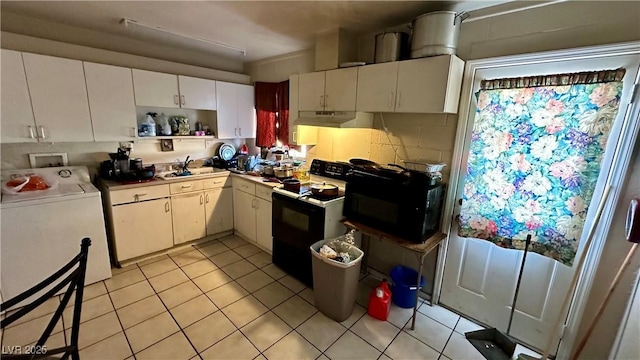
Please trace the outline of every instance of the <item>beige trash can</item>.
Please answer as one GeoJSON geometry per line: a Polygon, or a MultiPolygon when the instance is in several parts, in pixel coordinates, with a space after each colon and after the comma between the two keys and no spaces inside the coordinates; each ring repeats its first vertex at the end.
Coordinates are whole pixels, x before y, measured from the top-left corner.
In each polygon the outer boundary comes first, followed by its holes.
{"type": "Polygon", "coordinates": [[[363,251],[354,246],[349,246],[348,252],[353,260],[348,263],[333,260],[320,255],[319,251],[322,246],[337,239],[329,239],[317,242],[311,246],[314,296],[316,306],[323,314],[332,319],[339,322],[346,320],[352,313],[357,293],[361,263],[363,255],[363,251]]]}

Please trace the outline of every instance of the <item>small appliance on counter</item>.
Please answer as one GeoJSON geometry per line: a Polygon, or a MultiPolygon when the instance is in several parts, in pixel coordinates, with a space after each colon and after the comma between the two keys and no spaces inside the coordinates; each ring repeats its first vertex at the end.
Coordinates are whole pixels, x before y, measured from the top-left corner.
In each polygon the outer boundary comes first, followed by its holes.
{"type": "Polygon", "coordinates": [[[155,172],[155,166],[151,165],[144,168],[142,159],[138,158],[130,159],[129,155],[129,151],[119,148],[116,153],[109,153],[110,160],[103,161],[100,166],[99,173],[101,178],[109,180],[124,182],[137,182],[154,180],[155,172]]]}

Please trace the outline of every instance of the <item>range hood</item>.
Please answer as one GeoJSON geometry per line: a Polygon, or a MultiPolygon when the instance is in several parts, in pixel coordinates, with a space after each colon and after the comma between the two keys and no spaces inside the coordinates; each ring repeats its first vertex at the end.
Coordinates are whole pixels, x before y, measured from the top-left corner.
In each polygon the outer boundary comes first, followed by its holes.
{"type": "Polygon", "coordinates": [[[297,119],[293,121],[295,125],[302,125],[326,127],[345,128],[372,128],[373,124],[373,114],[364,112],[351,112],[329,111],[300,111],[297,119]]]}

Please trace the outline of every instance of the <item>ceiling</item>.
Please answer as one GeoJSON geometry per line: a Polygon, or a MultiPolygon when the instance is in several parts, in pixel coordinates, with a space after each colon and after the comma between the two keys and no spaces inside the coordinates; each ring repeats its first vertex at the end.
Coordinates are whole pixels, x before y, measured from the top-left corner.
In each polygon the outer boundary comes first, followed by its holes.
{"type": "Polygon", "coordinates": [[[476,0],[472,1],[125,1],[0,1],[1,27],[4,31],[145,56],[150,56],[145,50],[145,43],[152,47],[163,46],[168,51],[186,51],[245,63],[314,47],[314,35],[340,27],[356,33],[381,30],[387,27],[409,22],[418,15],[437,10],[470,11],[497,5],[510,0],[485,1],[476,0]],[[221,47],[161,33],[133,30],[124,26],[120,21],[126,18],[181,34],[196,37],[246,50],[246,55],[221,47]]]}

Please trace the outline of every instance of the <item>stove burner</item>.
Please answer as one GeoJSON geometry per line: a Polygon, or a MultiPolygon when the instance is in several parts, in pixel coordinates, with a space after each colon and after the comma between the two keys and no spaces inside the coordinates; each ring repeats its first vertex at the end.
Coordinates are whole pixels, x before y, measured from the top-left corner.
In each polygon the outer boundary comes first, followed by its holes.
{"type": "Polygon", "coordinates": [[[299,194],[301,199],[302,198],[310,198],[322,201],[328,201],[340,198],[345,196],[345,192],[343,190],[339,190],[338,195],[332,196],[326,197],[328,196],[318,196],[313,194],[310,186],[301,186],[299,192],[295,192],[288,190],[283,189],[283,190],[299,194]]]}

